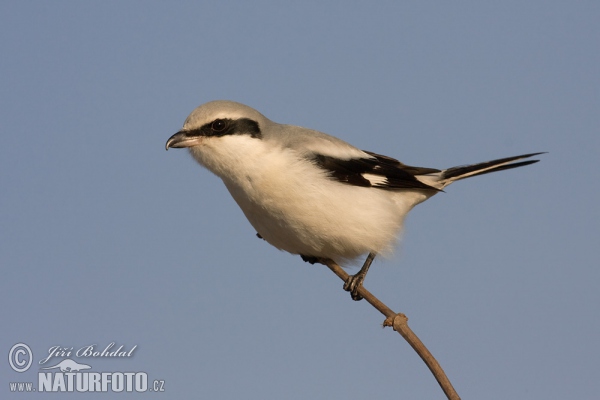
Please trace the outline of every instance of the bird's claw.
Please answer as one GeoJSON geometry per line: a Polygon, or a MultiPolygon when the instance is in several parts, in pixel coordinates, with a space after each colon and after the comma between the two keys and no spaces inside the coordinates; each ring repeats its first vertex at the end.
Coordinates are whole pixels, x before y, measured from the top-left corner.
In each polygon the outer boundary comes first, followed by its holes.
{"type": "Polygon", "coordinates": [[[364,298],[358,293],[359,288],[361,287],[365,277],[363,274],[357,273],[357,274],[349,276],[345,282],[343,288],[346,291],[350,292],[352,300],[359,301],[364,298]]]}
{"type": "Polygon", "coordinates": [[[319,262],[319,258],[318,257],[310,256],[301,255],[302,260],[311,264],[315,264],[315,263],[319,262]]]}

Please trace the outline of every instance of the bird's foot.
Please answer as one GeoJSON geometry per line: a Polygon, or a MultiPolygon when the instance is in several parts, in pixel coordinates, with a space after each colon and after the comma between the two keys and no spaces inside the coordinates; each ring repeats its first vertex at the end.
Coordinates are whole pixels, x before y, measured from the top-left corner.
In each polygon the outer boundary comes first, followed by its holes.
{"type": "Polygon", "coordinates": [[[350,292],[352,300],[359,301],[364,298],[357,292],[362,285],[366,275],[360,272],[354,275],[350,275],[345,282],[343,288],[346,291],[350,292]]]}
{"type": "Polygon", "coordinates": [[[314,256],[309,256],[301,255],[302,260],[305,262],[307,262],[314,265],[315,263],[319,262],[319,258],[314,256]]]}
{"type": "Polygon", "coordinates": [[[350,292],[352,299],[356,301],[362,300],[364,298],[357,292],[363,284],[364,279],[365,279],[370,266],[376,255],[374,252],[370,252],[362,267],[358,273],[349,276],[346,280],[344,284],[343,289],[350,292]]]}

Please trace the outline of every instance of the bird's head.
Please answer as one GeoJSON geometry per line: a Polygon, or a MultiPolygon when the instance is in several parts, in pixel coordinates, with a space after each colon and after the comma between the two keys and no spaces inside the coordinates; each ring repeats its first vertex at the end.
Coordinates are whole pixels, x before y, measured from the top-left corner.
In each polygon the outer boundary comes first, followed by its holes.
{"type": "Polygon", "coordinates": [[[182,129],[170,137],[166,143],[166,151],[170,148],[179,148],[200,146],[207,140],[233,135],[247,135],[253,138],[262,138],[261,129],[270,121],[257,111],[252,108],[233,101],[218,100],[206,103],[198,107],[189,115],[184,124],[182,129]]]}

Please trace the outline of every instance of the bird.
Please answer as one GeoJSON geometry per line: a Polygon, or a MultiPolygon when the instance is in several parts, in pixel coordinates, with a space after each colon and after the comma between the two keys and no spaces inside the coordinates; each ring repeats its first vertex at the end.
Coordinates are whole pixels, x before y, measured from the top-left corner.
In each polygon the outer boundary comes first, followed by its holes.
{"type": "Polygon", "coordinates": [[[529,158],[543,153],[531,153],[474,164],[442,169],[409,166],[391,157],[360,149],[336,137],[312,129],[273,122],[255,109],[237,102],[226,100],[216,100],[201,105],[192,111],[185,121],[182,128],[167,140],[165,148],[188,148],[190,154],[197,162],[220,178],[260,238],[278,249],[301,256],[303,260],[312,263],[326,259],[341,263],[351,262],[368,255],[360,271],[347,279],[343,286],[355,301],[363,299],[359,292],[374,257],[391,253],[402,230],[406,215],[418,204],[441,192],[453,182],[478,175],[525,166],[538,162],[529,158]]]}

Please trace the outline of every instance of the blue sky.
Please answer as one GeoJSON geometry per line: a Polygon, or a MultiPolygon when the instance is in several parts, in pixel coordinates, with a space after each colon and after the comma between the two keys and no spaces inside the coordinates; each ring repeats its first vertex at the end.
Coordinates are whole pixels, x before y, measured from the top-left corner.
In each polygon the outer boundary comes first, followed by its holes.
{"type": "Polygon", "coordinates": [[[196,106],[214,99],[231,99],[253,106],[274,121],[305,126],[333,134],[361,148],[395,157],[408,164],[440,168],[537,151],[549,151],[533,166],[461,181],[417,208],[408,216],[404,237],[394,258],[376,261],[364,285],[394,310],[408,315],[410,325],[438,359],[462,398],[594,398],[597,394],[600,323],[600,270],[597,256],[600,220],[596,205],[600,115],[599,5],[594,2],[527,1],[483,2],[145,2],[7,1],[0,3],[0,116],[3,144],[0,150],[0,303],[0,351],[7,355],[14,344],[26,343],[33,352],[33,367],[22,374],[0,361],[1,398],[62,398],[61,394],[10,394],[9,382],[38,382],[39,362],[53,345],[76,349],[90,345],[136,347],[132,358],[73,358],[92,365],[94,371],[145,371],[150,379],[165,381],[165,393],[143,393],[135,397],[285,399],[432,398],[444,396],[423,363],[397,333],[380,327],[383,318],[365,302],[353,302],[332,273],[323,266],[307,264],[260,241],[220,181],[195,163],[185,151],[164,151],[164,144],[196,106]]]}

